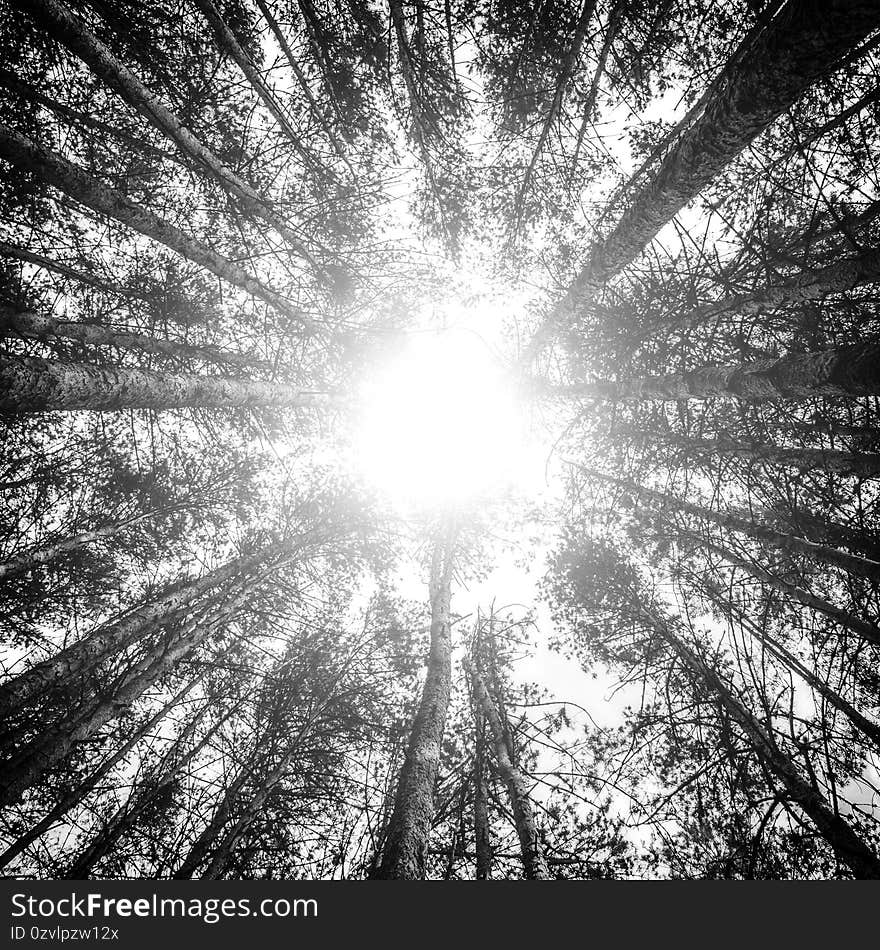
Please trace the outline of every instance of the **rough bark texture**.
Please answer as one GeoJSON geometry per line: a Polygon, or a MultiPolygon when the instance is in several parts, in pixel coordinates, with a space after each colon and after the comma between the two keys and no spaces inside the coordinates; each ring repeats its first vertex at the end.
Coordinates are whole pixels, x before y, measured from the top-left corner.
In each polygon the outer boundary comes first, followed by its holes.
{"type": "Polygon", "coordinates": [[[511,756],[497,710],[480,675],[471,665],[470,671],[474,694],[490,727],[498,769],[507,786],[510,805],[520,843],[521,855],[525,877],[531,880],[549,880],[550,876],[541,845],[530,800],[528,780],[511,756]]]}
{"type": "Polygon", "coordinates": [[[434,792],[449,701],[451,681],[451,639],[450,614],[452,555],[449,544],[443,552],[438,541],[432,572],[431,597],[432,618],[430,634],[431,642],[427,674],[419,707],[413,725],[397,789],[393,811],[388,824],[381,862],[374,876],[381,879],[424,879],[429,838],[434,807],[434,792]]]}
{"type": "Polygon", "coordinates": [[[476,703],[474,708],[475,726],[475,754],[473,774],[474,790],[473,812],[475,843],[475,875],[477,880],[487,880],[491,877],[492,861],[492,850],[488,811],[488,791],[486,777],[485,732],[485,718],[476,703]]]}
{"type": "Polygon", "coordinates": [[[873,0],[790,0],[754,41],[747,57],[727,67],[702,113],[679,137],[651,178],[635,192],[628,207],[608,236],[592,248],[586,263],[529,348],[532,354],[560,329],[570,324],[579,305],[599,290],[603,284],[629,264],[666,223],[715,178],[748,145],[816,81],[833,70],[837,61],[880,24],[880,6],[873,0]]]}
{"type": "Polygon", "coordinates": [[[864,343],[805,353],[792,354],[778,359],[728,365],[707,366],[687,372],[619,381],[604,381],[573,386],[561,390],[560,394],[626,402],[655,401],[675,401],[712,398],[728,398],[753,401],[826,397],[880,395],[880,344],[864,343]]]}
{"type": "Polygon", "coordinates": [[[42,147],[0,122],[0,157],[41,178],[96,213],[109,216],[204,268],[224,280],[259,298],[297,322],[305,332],[315,332],[314,324],[294,307],[291,302],[247,273],[240,265],[224,257],[148,210],[115,191],[63,157],[42,147]]]}
{"type": "Polygon", "coordinates": [[[171,409],[193,407],[212,408],[260,406],[295,407],[327,407],[335,404],[334,396],[325,392],[310,392],[285,384],[178,373],[162,373],[139,368],[54,361],[33,357],[0,355],[0,411],[14,414],[60,410],[74,410],[171,409]]]}
{"type": "Polygon", "coordinates": [[[816,788],[806,780],[794,763],[778,746],[769,732],[742,704],[730,691],[713,669],[705,663],[671,631],[668,624],[656,617],[645,614],[645,619],[668,643],[693,674],[712,692],[731,717],[739,726],[748,742],[770,771],[781,783],[790,799],[799,806],[810,819],[841,861],[849,867],[857,879],[880,879],[880,858],[862,839],[849,823],[832,809],[816,788]]]}
{"type": "Polygon", "coordinates": [[[50,563],[62,555],[99,540],[111,537],[138,519],[130,519],[123,522],[104,526],[94,530],[81,532],[63,539],[55,543],[32,548],[0,564],[0,582],[50,563]]]}
{"type": "Polygon", "coordinates": [[[875,581],[880,581],[880,562],[855,555],[790,534],[782,532],[737,513],[716,511],[638,484],[629,480],[617,478],[587,469],[589,476],[617,486],[627,492],[654,501],[662,507],[671,507],[731,530],[744,534],[784,551],[804,556],[839,568],[849,573],[875,581]]]}

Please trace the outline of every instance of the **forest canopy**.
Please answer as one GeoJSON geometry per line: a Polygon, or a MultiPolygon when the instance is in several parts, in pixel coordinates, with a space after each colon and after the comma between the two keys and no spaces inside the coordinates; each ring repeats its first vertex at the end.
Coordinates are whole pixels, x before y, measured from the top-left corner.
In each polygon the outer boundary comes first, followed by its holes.
{"type": "Polygon", "coordinates": [[[872,0],[153,0],[0,0],[0,868],[22,878],[318,879],[880,878],[880,339],[875,286],[880,272],[880,5],[872,0]]]}

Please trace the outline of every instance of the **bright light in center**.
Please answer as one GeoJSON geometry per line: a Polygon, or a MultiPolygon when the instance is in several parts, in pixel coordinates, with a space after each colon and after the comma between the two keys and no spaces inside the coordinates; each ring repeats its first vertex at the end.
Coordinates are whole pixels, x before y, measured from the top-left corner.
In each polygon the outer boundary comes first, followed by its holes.
{"type": "Polygon", "coordinates": [[[369,482],[396,502],[424,506],[451,505],[504,489],[518,479],[524,444],[524,425],[511,381],[483,343],[472,333],[454,330],[415,336],[364,388],[364,411],[357,439],[358,464],[369,482]]]}

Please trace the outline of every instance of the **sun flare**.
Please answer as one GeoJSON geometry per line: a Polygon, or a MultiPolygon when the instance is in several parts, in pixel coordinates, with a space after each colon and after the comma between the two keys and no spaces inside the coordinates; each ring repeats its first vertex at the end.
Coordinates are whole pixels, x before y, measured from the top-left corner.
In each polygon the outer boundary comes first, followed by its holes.
{"type": "Polygon", "coordinates": [[[521,475],[527,448],[526,423],[512,378],[477,335],[462,330],[414,335],[405,348],[384,366],[377,379],[364,386],[362,415],[356,441],[357,464],[367,481],[395,502],[420,506],[449,506],[509,488],[521,475]]]}

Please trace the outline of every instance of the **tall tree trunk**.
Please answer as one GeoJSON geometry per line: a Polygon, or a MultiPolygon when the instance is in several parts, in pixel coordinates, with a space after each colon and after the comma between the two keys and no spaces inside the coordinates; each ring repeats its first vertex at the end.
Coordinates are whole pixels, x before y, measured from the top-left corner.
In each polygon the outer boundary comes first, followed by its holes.
{"type": "Polygon", "coordinates": [[[880,251],[871,249],[857,256],[844,258],[823,267],[807,269],[778,283],[752,293],[736,295],[685,313],[676,312],[671,318],[659,317],[655,320],[649,320],[652,329],[688,329],[700,326],[720,317],[739,315],[749,316],[777,308],[819,299],[831,294],[843,292],[863,285],[880,281],[880,251]]]}
{"type": "Polygon", "coordinates": [[[240,200],[248,211],[264,220],[307,260],[313,263],[301,240],[272,209],[270,202],[226,165],[208,148],[155,96],[138,79],[88,28],[84,22],[56,0],[17,0],[32,12],[36,19],[51,31],[55,38],[86,63],[94,73],[112,88],[137,112],[175,143],[200,171],[206,172],[231,194],[240,200]]]}
{"type": "Polygon", "coordinates": [[[125,529],[155,514],[155,512],[149,512],[137,516],[65,537],[56,542],[30,548],[0,563],[0,584],[11,578],[52,562],[62,555],[79,549],[94,542],[114,536],[125,529]]]}
{"type": "Polygon", "coordinates": [[[451,644],[450,607],[453,560],[452,541],[448,538],[445,543],[437,541],[433,559],[431,583],[431,642],[426,679],[401,770],[392,814],[388,824],[381,862],[374,876],[381,879],[423,879],[434,807],[434,793],[448,708],[451,683],[451,644]]]}
{"type": "Polygon", "coordinates": [[[592,248],[586,263],[572,282],[564,298],[534,339],[531,352],[550,340],[557,330],[569,326],[581,302],[596,294],[603,284],[634,260],[658,231],[724,169],[739,153],[818,80],[832,71],[840,59],[880,24],[880,7],[872,0],[789,0],[780,13],[755,37],[747,56],[728,65],[700,116],[680,134],[653,175],[634,193],[629,206],[608,236],[592,248]]]}
{"type": "Polygon", "coordinates": [[[745,738],[768,769],[780,782],[789,798],[807,815],[841,861],[848,866],[857,879],[880,879],[880,859],[847,821],[834,811],[816,788],[806,780],[794,763],[779,747],[765,727],[755,718],[731,692],[715,671],[673,633],[666,621],[642,610],[643,619],[664,639],[696,678],[715,696],[728,714],[739,726],[745,738]]]}
{"type": "Polygon", "coordinates": [[[805,471],[823,469],[843,475],[851,475],[863,478],[870,478],[880,474],[880,454],[870,453],[846,452],[840,450],[808,448],[799,446],[785,447],[755,442],[742,443],[725,436],[712,439],[701,439],[673,432],[641,429],[633,426],[616,426],[616,431],[649,444],[656,442],[682,449],[686,457],[711,460],[724,456],[732,456],[748,462],[763,463],[805,471]]]}
{"type": "Polygon", "coordinates": [[[16,414],[57,410],[65,411],[76,410],[111,411],[127,409],[172,409],[193,407],[210,408],[269,406],[289,407],[330,407],[337,401],[331,393],[303,390],[287,384],[178,373],[165,373],[131,367],[54,361],[33,357],[0,355],[0,411],[16,414]]]}
{"type": "Polygon", "coordinates": [[[207,706],[194,716],[163,757],[153,775],[134,788],[128,801],[120,807],[76,858],[62,877],[66,879],[84,880],[89,877],[94,867],[137,822],[139,818],[164,791],[184,767],[203,749],[232,714],[234,707],[216,721],[200,740],[185,753],[181,754],[207,711],[207,706]]]}
{"type": "Polygon", "coordinates": [[[15,338],[22,337],[43,340],[59,337],[74,340],[85,345],[137,350],[151,355],[179,360],[189,358],[225,367],[242,366],[247,368],[273,370],[273,365],[249,358],[245,355],[204,344],[195,344],[152,336],[148,334],[116,330],[97,324],[68,320],[49,315],[41,315],[33,312],[0,306],[0,336],[15,338]]]}
{"type": "Polygon", "coordinates": [[[11,804],[17,801],[27,789],[36,784],[47,770],[67,758],[78,744],[92,736],[103,726],[119,717],[139,697],[216,631],[217,627],[229,620],[243,598],[240,594],[228,605],[186,625],[192,628],[183,631],[168,644],[154,649],[130,671],[122,685],[84,710],[76,710],[21,750],[6,763],[0,785],[0,804],[11,804]]]}
{"type": "Polygon", "coordinates": [[[10,845],[6,849],[0,856],[0,868],[4,867],[41,836],[89,794],[137,744],[143,737],[177,705],[181,702],[201,679],[197,677],[192,680],[154,715],[148,718],[118,750],[104,761],[87,779],[68,791],[50,811],[10,845]]]}
{"type": "MultiPolygon", "coordinates": [[[[852,725],[880,750],[880,723],[875,722],[866,717],[804,664],[780,643],[761,629],[759,625],[741,611],[736,610],[737,620],[750,636],[764,647],[790,670],[798,676],[833,707],[843,713],[852,725]]],[[[711,582],[700,579],[698,583],[706,592],[722,613],[733,621],[733,606],[720,589],[711,582]]]]}
{"type": "MultiPolygon", "coordinates": [[[[40,694],[57,685],[93,668],[112,653],[131,646],[163,626],[172,622],[199,597],[226,584],[232,584],[280,554],[281,546],[271,546],[256,554],[237,558],[194,580],[169,584],[163,591],[114,620],[100,625],[90,634],[46,660],[39,663],[0,686],[0,713],[6,715],[32,701],[40,694]]],[[[286,557],[276,567],[288,562],[286,557]]]]}
{"type": "Polygon", "coordinates": [[[731,565],[744,571],[768,586],[799,602],[805,606],[828,617],[845,629],[849,630],[868,642],[880,646],[880,628],[861,619],[803,588],[787,581],[773,573],[737,555],[722,545],[690,532],[682,532],[679,536],[683,538],[689,538],[728,561],[731,565]]]}
{"type": "Polygon", "coordinates": [[[510,754],[503,728],[497,710],[479,673],[472,664],[468,665],[475,697],[490,727],[498,769],[507,786],[511,810],[520,842],[522,862],[526,879],[534,880],[549,880],[550,876],[539,838],[529,795],[529,788],[527,779],[510,754]]]}
{"type": "Polygon", "coordinates": [[[596,6],[596,0],[584,0],[569,49],[561,61],[555,92],[528,165],[514,202],[514,233],[518,228],[522,214],[524,202],[528,194],[533,174],[552,128],[562,107],[567,88],[578,62],[589,24],[596,6]]]}
{"type": "Polygon", "coordinates": [[[225,21],[212,0],[194,0],[200,9],[214,32],[219,48],[235,61],[259,98],[273,117],[285,136],[308,168],[316,169],[314,159],[304,146],[299,135],[292,125],[289,117],[272,91],[267,85],[248,54],[242,47],[238,39],[225,21]]]}
{"type": "Polygon", "coordinates": [[[308,79],[304,74],[283,31],[265,0],[256,0],[257,5],[284,55],[290,68],[297,80],[299,86],[309,104],[310,113],[322,128],[328,140],[333,147],[339,158],[344,161],[353,178],[357,177],[349,162],[344,146],[325,117],[321,108],[312,92],[308,79]]]}
{"type": "Polygon", "coordinates": [[[488,810],[488,792],[486,774],[486,755],[485,718],[480,707],[475,701],[473,706],[475,725],[475,754],[473,770],[474,796],[473,810],[477,880],[487,880],[491,878],[492,862],[492,849],[488,810]]]}
{"type": "Polygon", "coordinates": [[[707,521],[749,536],[786,552],[801,555],[839,568],[850,573],[874,581],[880,581],[880,562],[857,556],[780,531],[736,513],[716,511],[641,485],[629,480],[606,475],[591,469],[582,469],[591,477],[617,486],[627,492],[656,502],[662,507],[673,508],[707,521]]]}
{"type": "Polygon", "coordinates": [[[11,258],[34,264],[46,270],[51,271],[93,288],[125,298],[144,299],[149,295],[100,278],[71,267],[64,263],[50,259],[27,249],[16,246],[5,241],[0,241],[0,256],[11,258]]]}
{"type": "Polygon", "coordinates": [[[238,264],[224,257],[150,211],[117,192],[58,154],[44,148],[0,122],[0,157],[28,172],[36,174],[50,184],[98,214],[106,215],[172,250],[209,271],[218,277],[260,299],[295,321],[305,333],[316,333],[315,325],[287,299],[252,276],[238,264]]]}
{"type": "Polygon", "coordinates": [[[870,532],[857,526],[851,527],[835,521],[829,521],[800,507],[793,507],[789,509],[773,509],[767,512],[767,516],[779,521],[795,532],[811,540],[822,544],[846,548],[859,553],[875,561],[880,561],[880,539],[875,532],[870,532]]]}
{"type": "Polygon", "coordinates": [[[195,840],[182,864],[172,877],[176,880],[191,879],[198,868],[203,862],[211,850],[216,839],[229,818],[241,791],[254,770],[255,751],[250,759],[238,770],[235,777],[225,790],[221,800],[215,809],[207,825],[195,840]]]}
{"type": "Polygon", "coordinates": [[[807,399],[821,397],[849,397],[880,395],[880,343],[863,343],[804,353],[791,354],[780,358],[740,364],[705,366],[691,371],[619,381],[603,381],[564,387],[558,394],[625,402],[662,401],[678,401],[721,397],[749,400],[807,399]]]}

